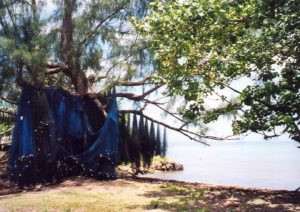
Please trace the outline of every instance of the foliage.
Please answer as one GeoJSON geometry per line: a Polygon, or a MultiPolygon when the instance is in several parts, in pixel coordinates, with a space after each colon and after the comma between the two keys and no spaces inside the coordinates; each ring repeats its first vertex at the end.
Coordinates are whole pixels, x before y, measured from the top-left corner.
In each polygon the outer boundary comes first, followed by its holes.
{"type": "Polygon", "coordinates": [[[0,139],[3,135],[4,136],[10,135],[10,126],[6,125],[7,124],[0,123],[0,139]]]}
{"type": "MultiPolygon", "coordinates": [[[[104,120],[107,114],[104,108],[109,108],[102,100],[112,87],[119,85],[121,96],[134,101],[140,101],[160,87],[158,87],[138,99],[133,93],[122,93],[130,89],[121,83],[129,83],[147,88],[146,83],[152,85],[150,77],[145,78],[144,83],[135,83],[146,76],[151,75],[153,71],[149,54],[145,48],[145,44],[139,37],[129,21],[130,17],[142,18],[146,13],[150,0],[101,0],[97,1],[91,0],[66,0],[30,1],[0,0],[0,99],[9,102],[17,102],[19,98],[19,86],[25,90],[27,85],[39,89],[50,86],[61,87],[65,90],[78,94],[85,102],[84,109],[80,108],[81,112],[87,108],[89,121],[93,122],[93,128],[97,128],[104,120]],[[96,110],[100,110],[101,114],[97,114],[96,110]]],[[[122,150],[121,161],[128,162],[130,156],[131,162],[136,162],[136,168],[140,167],[140,157],[144,158],[144,164],[150,165],[154,151],[149,149],[149,129],[147,124],[134,125],[132,129],[133,134],[141,136],[132,138],[133,142],[129,146],[133,151],[128,150],[128,144],[122,139],[120,145],[122,150]]],[[[127,142],[130,136],[128,131],[130,130],[129,121],[125,124],[125,117],[122,119],[120,132],[127,142]]],[[[34,139],[39,140],[42,136],[45,140],[44,147],[52,140],[50,130],[41,130],[41,134],[37,133],[34,139]]],[[[36,115],[40,120],[49,114],[40,112],[49,109],[41,104],[36,115]]],[[[76,123],[69,128],[76,129],[76,123]]],[[[24,119],[28,118],[31,114],[26,114],[24,119]]],[[[124,99],[120,99],[119,103],[124,103],[124,99]]],[[[150,149],[155,146],[153,141],[150,149]]],[[[34,125],[33,129],[40,127],[34,125]]],[[[84,146],[88,144],[85,139],[84,146]]],[[[69,113],[69,118],[74,114],[69,113]]]]}
{"type": "Polygon", "coordinates": [[[260,0],[233,1],[229,0],[167,0],[152,2],[150,15],[142,21],[133,20],[138,30],[142,34],[150,41],[153,55],[156,60],[156,66],[159,71],[157,75],[157,80],[162,80],[168,85],[168,95],[178,95],[183,96],[188,104],[179,111],[187,119],[199,123],[200,119],[207,123],[217,120],[219,116],[229,114],[233,115],[233,130],[235,134],[251,131],[263,134],[267,138],[280,135],[285,132],[294,140],[300,142],[300,110],[299,85],[300,73],[299,43],[300,37],[300,4],[294,0],[279,1],[271,0],[264,1],[260,0]],[[211,96],[219,98],[223,103],[218,107],[211,108],[204,101],[211,96]],[[233,83],[240,79],[247,86],[236,88],[233,83]],[[233,99],[224,94],[228,90],[234,94],[233,99]]]}
{"type": "Polygon", "coordinates": [[[138,70],[145,70],[141,67],[149,62],[149,57],[143,47],[143,43],[139,42],[134,29],[130,26],[129,17],[134,16],[138,18],[144,16],[149,0],[136,1],[120,0],[107,0],[95,1],[91,0],[63,1],[23,1],[7,0],[0,2],[0,94],[11,97],[11,99],[18,99],[19,90],[15,87],[15,81],[21,76],[27,82],[34,85],[50,85],[59,86],[71,91],[76,91],[76,82],[75,77],[81,72],[89,79],[89,86],[93,86],[95,83],[100,84],[115,84],[119,81],[132,79],[137,76],[138,70]],[[69,11],[72,15],[71,22],[68,26],[64,25],[67,20],[66,15],[69,11]],[[64,40],[64,33],[70,27],[68,41],[64,40]],[[58,72],[55,74],[49,74],[50,71],[58,72]],[[55,65],[55,67],[49,67],[49,63],[55,65]],[[74,64],[80,66],[76,68],[74,64]],[[63,71],[58,69],[63,67],[63,71]],[[71,60],[68,54],[72,56],[71,60]]]}
{"type": "MultiPolygon", "coordinates": [[[[7,136],[11,135],[12,131],[12,127],[14,120],[14,115],[13,117],[14,112],[15,111],[11,109],[6,107],[0,107],[0,139],[3,136],[7,136]]],[[[1,100],[0,102],[1,104],[1,100]]]]}
{"type": "MultiPolygon", "coordinates": [[[[164,80],[153,81],[153,75],[155,71],[152,57],[147,47],[148,43],[137,33],[135,28],[130,21],[130,17],[134,17],[140,21],[148,12],[149,3],[153,0],[55,0],[40,1],[34,0],[28,1],[0,0],[0,98],[8,102],[18,102],[20,95],[20,88],[27,84],[32,85],[37,88],[51,86],[60,87],[66,90],[91,100],[105,118],[106,112],[100,98],[106,95],[113,87],[117,87],[117,94],[120,112],[134,113],[145,115],[144,111],[152,105],[179,120],[182,126],[173,126],[152,118],[154,114],[145,117],[149,120],[168,128],[181,133],[190,139],[204,143],[201,139],[203,135],[189,130],[185,121],[179,118],[168,106],[172,104],[168,97],[152,100],[150,95],[159,89],[163,89],[164,80]],[[127,100],[133,103],[130,107],[127,100]]],[[[157,152],[161,152],[159,146],[157,146],[157,152]]],[[[99,118],[95,116],[93,120],[99,118]]]]}

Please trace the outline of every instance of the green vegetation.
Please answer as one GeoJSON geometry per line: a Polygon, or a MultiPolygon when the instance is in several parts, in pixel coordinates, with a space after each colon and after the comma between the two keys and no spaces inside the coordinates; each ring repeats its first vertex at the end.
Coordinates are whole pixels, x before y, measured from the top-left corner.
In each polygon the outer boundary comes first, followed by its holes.
{"type": "Polygon", "coordinates": [[[19,89],[16,88],[15,84],[29,83],[35,86],[48,85],[59,86],[82,95],[90,92],[91,86],[95,83],[104,82],[102,92],[124,80],[131,80],[136,74],[146,57],[141,50],[142,44],[133,39],[127,39],[126,43],[120,41],[135,32],[127,22],[130,16],[142,17],[148,4],[148,0],[135,1],[130,4],[128,0],[121,0],[91,1],[87,2],[66,0],[62,1],[20,1],[8,0],[0,2],[0,65],[1,81],[0,93],[4,96],[3,100],[13,100],[18,99],[19,89]]]}
{"type": "Polygon", "coordinates": [[[121,179],[109,182],[101,182],[89,179],[82,178],[67,180],[58,185],[52,186],[46,188],[42,187],[39,191],[29,192],[29,191],[0,197],[0,210],[21,211],[35,210],[40,211],[78,211],[144,211],[148,210],[179,211],[197,211],[201,212],[214,211],[282,211],[295,211],[299,210],[300,204],[298,196],[294,192],[282,191],[272,191],[249,189],[221,187],[214,187],[196,184],[175,182],[161,182],[138,179],[137,181],[133,180],[123,180],[121,179]]]}
{"type": "Polygon", "coordinates": [[[17,102],[20,97],[20,91],[25,84],[37,87],[52,86],[60,87],[66,90],[91,99],[102,114],[106,115],[102,102],[98,99],[109,92],[117,84],[122,92],[119,96],[134,101],[142,101],[147,95],[139,97],[134,95],[129,91],[131,86],[142,86],[150,81],[150,77],[141,83],[135,83],[144,75],[151,75],[152,69],[148,67],[150,58],[143,43],[138,40],[135,30],[130,24],[129,18],[133,16],[138,18],[144,16],[149,0],[135,1],[122,0],[88,1],[75,1],[71,0],[55,1],[21,1],[7,0],[0,3],[0,100],[8,103],[17,102]]]}
{"type": "Polygon", "coordinates": [[[10,135],[10,130],[11,126],[5,125],[7,124],[0,123],[0,139],[3,135],[4,136],[10,135]]]}
{"type": "MultiPolygon", "coordinates": [[[[193,140],[200,141],[198,132],[192,132],[186,127],[188,123],[180,118],[169,106],[170,98],[154,99],[154,94],[159,88],[162,92],[164,81],[153,80],[153,75],[156,71],[147,44],[140,36],[130,21],[131,16],[141,20],[147,13],[151,0],[111,0],[91,1],[69,0],[56,1],[52,0],[46,1],[24,1],[6,0],[0,2],[0,99],[5,102],[15,104],[20,99],[20,92],[25,85],[40,87],[55,86],[90,99],[100,111],[102,117],[106,116],[105,104],[99,100],[116,86],[118,100],[120,107],[120,113],[127,113],[142,115],[150,121],[181,133],[193,140]],[[148,115],[143,112],[150,105],[155,106],[160,111],[172,116],[180,122],[183,127],[175,127],[154,118],[152,114],[148,115]]],[[[162,153],[166,145],[162,145],[155,151],[162,153]]]]}
{"type": "Polygon", "coordinates": [[[299,89],[300,71],[299,45],[300,33],[299,29],[300,17],[300,4],[295,0],[279,1],[269,0],[265,1],[259,0],[234,1],[228,0],[176,0],[160,1],[156,0],[151,4],[150,15],[142,21],[134,21],[139,32],[149,40],[156,63],[158,71],[156,75],[157,80],[166,83],[168,87],[168,95],[172,96],[177,95],[184,97],[187,104],[181,107],[180,112],[184,118],[195,123],[203,122],[208,123],[216,120],[223,115],[231,115],[233,121],[232,126],[235,134],[244,133],[250,131],[262,134],[267,138],[275,137],[287,132],[292,140],[300,142],[300,106],[299,89]],[[216,98],[222,103],[217,107],[207,106],[206,98],[216,98]],[[239,80],[243,86],[236,87],[233,83],[239,80]],[[231,92],[231,96],[225,93],[231,92]]]}
{"type": "Polygon", "coordinates": [[[175,184],[167,183],[160,186],[161,192],[162,194],[166,194],[168,195],[163,195],[159,198],[156,200],[151,201],[150,204],[149,208],[154,208],[152,209],[159,208],[174,211],[194,211],[205,212],[209,211],[209,210],[199,204],[199,200],[201,200],[205,191],[201,188],[197,188],[184,186],[179,184],[175,184]]]}

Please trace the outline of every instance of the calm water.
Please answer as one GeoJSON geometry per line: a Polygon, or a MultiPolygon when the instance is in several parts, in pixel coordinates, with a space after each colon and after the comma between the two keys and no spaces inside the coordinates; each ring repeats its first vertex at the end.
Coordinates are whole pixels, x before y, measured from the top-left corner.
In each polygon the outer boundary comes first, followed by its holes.
{"type": "Polygon", "coordinates": [[[300,150],[297,143],[292,141],[241,141],[211,142],[212,147],[205,147],[197,143],[188,141],[182,142],[169,142],[168,157],[184,165],[184,171],[180,172],[164,173],[159,173],[149,176],[158,178],[179,180],[184,181],[226,185],[232,185],[250,187],[278,189],[294,190],[300,186],[300,150]]]}

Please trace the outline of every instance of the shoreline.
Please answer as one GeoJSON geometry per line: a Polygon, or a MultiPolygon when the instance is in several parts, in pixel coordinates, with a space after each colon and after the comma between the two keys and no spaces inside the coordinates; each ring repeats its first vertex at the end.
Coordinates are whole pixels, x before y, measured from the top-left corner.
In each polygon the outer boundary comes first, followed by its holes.
{"type": "Polygon", "coordinates": [[[273,189],[260,188],[241,186],[236,186],[228,185],[203,183],[199,182],[194,182],[182,181],[178,180],[164,179],[149,177],[140,176],[124,177],[119,177],[113,180],[103,181],[88,177],[80,176],[75,176],[73,177],[64,178],[61,182],[44,184],[45,185],[38,184],[29,188],[19,189],[21,188],[16,188],[9,186],[9,181],[5,179],[0,179],[0,197],[2,196],[19,193],[26,192],[33,192],[41,190],[41,188],[46,189],[50,189],[54,186],[58,186],[66,181],[87,180],[91,180],[97,182],[112,182],[118,180],[124,180],[137,182],[144,183],[168,183],[186,186],[195,186],[205,188],[214,188],[228,190],[236,190],[255,191],[259,191],[269,193],[277,193],[281,192],[286,193],[295,193],[300,195],[300,191],[299,188],[295,190],[273,189]]]}
{"type": "MultiPolygon", "coordinates": [[[[137,181],[141,181],[143,180],[151,182],[165,182],[181,184],[185,185],[192,184],[190,185],[200,186],[213,187],[225,189],[237,189],[252,190],[256,190],[270,192],[299,192],[300,194],[299,188],[294,190],[278,189],[261,188],[255,187],[240,186],[230,185],[215,184],[196,182],[192,182],[179,180],[165,179],[158,178],[152,177],[148,177],[138,176],[140,177],[136,177],[137,181]]],[[[125,178],[127,177],[123,177],[119,179],[126,179],[131,180],[129,179],[135,180],[135,178],[134,177],[130,178],[131,177],[125,178]]]]}
{"type": "MultiPolygon", "coordinates": [[[[177,182],[187,183],[194,184],[213,186],[218,186],[226,188],[242,188],[249,189],[264,190],[269,191],[267,190],[274,191],[299,191],[300,193],[300,185],[299,183],[299,187],[293,189],[277,188],[260,187],[243,185],[238,185],[228,184],[216,183],[204,182],[196,181],[182,180],[167,178],[160,178],[160,176],[155,176],[156,174],[157,173],[161,174],[165,172],[158,172],[160,171],[153,173],[149,174],[151,176],[140,176],[138,177],[145,178],[151,178],[160,180],[164,181],[177,182]]],[[[148,175],[147,173],[146,175],[148,175]]]]}

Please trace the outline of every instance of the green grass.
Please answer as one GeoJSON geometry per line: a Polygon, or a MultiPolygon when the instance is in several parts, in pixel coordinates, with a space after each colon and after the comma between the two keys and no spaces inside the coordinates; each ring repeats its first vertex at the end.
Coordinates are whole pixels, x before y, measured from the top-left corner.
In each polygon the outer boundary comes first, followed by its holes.
{"type": "Polygon", "coordinates": [[[184,186],[180,184],[168,183],[164,184],[160,186],[160,192],[156,194],[160,197],[156,200],[152,200],[148,206],[148,209],[156,209],[158,208],[166,210],[175,211],[194,211],[205,212],[209,211],[209,210],[199,204],[199,200],[203,199],[204,190],[200,188],[197,188],[184,186]]]}
{"type": "Polygon", "coordinates": [[[57,191],[25,193],[21,195],[11,195],[10,197],[0,201],[0,209],[7,209],[10,211],[26,211],[30,210],[45,211],[51,211],[55,210],[64,211],[72,211],[76,210],[85,211],[126,211],[135,204],[137,211],[142,209],[138,209],[148,204],[152,200],[136,195],[127,196],[126,189],[121,188],[113,192],[104,192],[99,189],[101,191],[78,190],[75,188],[70,189],[61,191],[57,191]]]}
{"type": "MultiPolygon", "coordinates": [[[[33,192],[25,192],[4,196],[0,196],[0,211],[104,211],[138,211],[154,210],[175,211],[195,211],[199,212],[231,210],[246,211],[252,211],[256,209],[268,210],[269,204],[280,201],[280,207],[277,208],[287,210],[291,207],[290,198],[295,198],[292,194],[284,192],[281,197],[278,193],[270,195],[269,192],[250,190],[246,190],[241,193],[240,189],[233,189],[215,188],[186,183],[156,182],[128,180],[121,179],[108,182],[102,182],[91,179],[81,178],[77,179],[69,179],[58,185],[45,188],[41,191],[33,192]],[[274,200],[268,199],[268,204],[258,205],[247,204],[250,201],[258,198],[265,199],[266,195],[274,200]],[[237,198],[237,205],[230,205],[226,204],[231,197],[237,198]]],[[[295,200],[299,206],[299,200],[295,200]]]]}
{"type": "Polygon", "coordinates": [[[76,210],[83,211],[143,211],[151,209],[158,209],[176,211],[199,211],[203,212],[208,210],[198,204],[198,200],[203,197],[203,190],[199,188],[192,188],[184,186],[180,184],[165,183],[161,184],[142,183],[130,181],[113,181],[111,182],[95,182],[78,185],[59,186],[54,188],[36,192],[25,192],[0,198],[0,210],[19,211],[26,211],[30,210],[43,211],[72,211],[76,210]]]}

